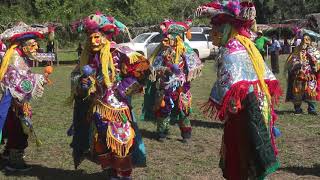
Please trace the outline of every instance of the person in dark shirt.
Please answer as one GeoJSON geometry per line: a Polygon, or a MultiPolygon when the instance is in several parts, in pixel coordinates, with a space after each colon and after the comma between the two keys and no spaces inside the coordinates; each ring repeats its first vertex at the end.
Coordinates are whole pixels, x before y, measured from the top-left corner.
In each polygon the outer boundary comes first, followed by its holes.
{"type": "Polygon", "coordinates": [[[55,51],[54,45],[54,41],[48,41],[47,45],[46,49],[47,47],[47,53],[54,53],[55,51]]]}
{"type": "Polygon", "coordinates": [[[83,50],[83,47],[81,43],[80,42],[77,49],[76,49],[78,56],[78,58],[77,62],[81,61],[80,60],[81,54],[83,50]]]}

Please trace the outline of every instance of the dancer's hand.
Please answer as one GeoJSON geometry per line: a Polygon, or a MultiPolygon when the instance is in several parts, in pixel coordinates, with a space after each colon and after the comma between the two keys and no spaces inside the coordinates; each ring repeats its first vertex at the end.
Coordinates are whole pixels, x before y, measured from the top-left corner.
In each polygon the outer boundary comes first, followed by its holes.
{"type": "Polygon", "coordinates": [[[89,77],[82,77],[80,81],[80,84],[82,88],[86,89],[90,86],[90,82],[89,77]]]}

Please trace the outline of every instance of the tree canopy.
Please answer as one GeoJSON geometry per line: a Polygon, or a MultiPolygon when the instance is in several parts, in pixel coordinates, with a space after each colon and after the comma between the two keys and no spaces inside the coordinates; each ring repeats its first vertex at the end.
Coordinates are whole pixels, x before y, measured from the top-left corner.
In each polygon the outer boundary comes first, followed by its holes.
{"type": "MultiPolygon", "coordinates": [[[[0,32],[4,30],[11,23],[19,21],[23,21],[27,23],[40,23],[53,22],[62,24],[67,30],[69,24],[76,20],[98,11],[114,16],[129,27],[139,27],[159,24],[164,18],[171,18],[177,20],[184,20],[192,15],[197,6],[206,2],[210,2],[210,0],[124,0],[0,0],[0,32]]],[[[314,13],[320,10],[320,0],[253,0],[256,6],[257,12],[257,23],[278,23],[285,19],[300,18],[304,18],[306,14],[314,13]]],[[[209,25],[209,21],[205,18],[201,19],[194,19],[194,25],[209,25]]]]}

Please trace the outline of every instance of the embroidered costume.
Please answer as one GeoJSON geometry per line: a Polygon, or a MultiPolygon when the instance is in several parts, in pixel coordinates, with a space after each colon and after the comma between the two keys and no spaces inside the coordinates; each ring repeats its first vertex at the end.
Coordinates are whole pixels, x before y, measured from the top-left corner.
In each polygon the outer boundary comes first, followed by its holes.
{"type": "MultiPolygon", "coordinates": [[[[192,110],[191,108],[192,96],[190,90],[190,82],[201,74],[202,65],[200,59],[187,42],[184,42],[185,33],[189,28],[190,21],[186,23],[184,22],[176,22],[169,20],[165,20],[160,26],[163,36],[162,42],[154,51],[149,60],[151,64],[152,72],[149,82],[145,91],[145,95],[143,111],[143,115],[145,119],[156,120],[157,126],[157,131],[159,140],[163,140],[168,133],[169,123],[178,123],[181,131],[181,135],[184,141],[186,141],[191,138],[191,125],[188,117],[192,110]]],[[[191,36],[188,32],[186,36],[191,36]]]]}
{"type": "Polygon", "coordinates": [[[209,101],[203,107],[204,112],[211,117],[217,117],[224,122],[224,133],[222,141],[220,167],[222,168],[225,179],[262,179],[269,174],[273,172],[279,167],[279,163],[277,159],[277,151],[275,143],[275,131],[277,130],[274,126],[276,115],[273,110],[273,106],[281,92],[278,81],[264,62],[262,57],[258,50],[250,39],[250,30],[255,17],[255,8],[252,3],[235,1],[222,1],[221,3],[217,1],[200,6],[197,10],[196,15],[211,15],[213,42],[220,46],[220,53],[217,64],[218,68],[217,75],[217,80],[214,84],[210,96],[209,101]]]}
{"type": "Polygon", "coordinates": [[[112,38],[126,29],[125,25],[118,21],[113,17],[104,15],[100,13],[96,13],[75,24],[78,29],[84,29],[88,35],[88,39],[82,52],[81,55],[79,68],[72,72],[72,83],[74,98],[74,109],[73,126],[68,133],[73,132],[73,139],[71,144],[75,166],[77,168],[85,156],[101,165],[103,169],[110,170],[114,178],[119,178],[121,177],[130,178],[133,166],[145,165],[145,154],[144,145],[133,114],[130,99],[131,95],[141,92],[145,80],[149,74],[149,63],[143,56],[126,47],[118,45],[112,42],[112,38]]]}
{"type": "Polygon", "coordinates": [[[320,68],[320,52],[315,48],[311,46],[311,39],[309,35],[305,34],[303,38],[303,42],[299,46],[295,48],[293,53],[288,57],[286,64],[286,72],[288,72],[288,76],[287,83],[288,83],[287,90],[287,95],[286,100],[294,103],[295,114],[301,114],[303,111],[301,107],[303,101],[307,102],[308,106],[308,113],[313,115],[317,115],[316,108],[316,101],[320,99],[320,84],[319,86],[320,76],[319,72],[320,68]]]}
{"type": "MultiPolygon", "coordinates": [[[[10,46],[6,52],[3,58],[0,69],[0,110],[0,130],[2,130],[3,138],[7,140],[2,158],[8,158],[9,162],[5,169],[13,171],[18,170],[24,171],[30,169],[23,160],[24,152],[28,145],[28,136],[35,136],[31,121],[32,113],[30,102],[31,99],[41,97],[44,90],[43,86],[46,81],[46,77],[44,75],[32,73],[29,65],[33,60],[37,60],[37,53],[38,45],[35,39],[38,38],[43,38],[48,31],[48,27],[31,27],[21,22],[17,25],[5,31],[0,35],[0,39],[10,42],[10,46]]],[[[37,140],[37,144],[39,145],[41,141],[37,140]]]]}

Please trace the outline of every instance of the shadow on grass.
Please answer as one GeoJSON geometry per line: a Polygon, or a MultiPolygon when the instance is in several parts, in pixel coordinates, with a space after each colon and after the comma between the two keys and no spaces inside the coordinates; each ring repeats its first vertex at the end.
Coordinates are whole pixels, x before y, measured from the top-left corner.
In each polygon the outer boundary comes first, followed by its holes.
{"type": "MultiPolygon", "coordinates": [[[[223,129],[223,124],[218,122],[212,122],[201,120],[191,120],[191,126],[194,127],[214,128],[217,129],[223,129]]],[[[152,131],[145,129],[139,129],[142,135],[142,137],[152,140],[157,140],[158,135],[156,131],[152,131]]],[[[171,126],[175,126],[176,123],[172,123],[174,124],[170,124],[171,126]]]]}
{"type": "Polygon", "coordinates": [[[304,167],[296,166],[284,167],[280,169],[287,172],[291,172],[297,175],[302,175],[300,176],[309,175],[316,176],[320,177],[320,164],[316,164],[314,165],[312,166],[314,167],[304,167]]]}
{"type": "Polygon", "coordinates": [[[210,128],[221,129],[225,126],[221,123],[217,122],[213,122],[201,120],[191,120],[191,126],[194,127],[199,127],[210,128]]]}
{"type": "Polygon", "coordinates": [[[287,115],[294,114],[295,111],[293,110],[274,110],[277,115],[287,115]]]}
{"type": "Polygon", "coordinates": [[[151,131],[144,129],[139,129],[139,130],[141,133],[143,138],[146,138],[152,140],[157,140],[157,135],[156,131],[151,131]]]}
{"type": "Polygon", "coordinates": [[[53,168],[51,168],[39,165],[31,165],[32,169],[28,171],[24,172],[8,172],[4,170],[3,169],[3,174],[8,177],[14,177],[23,179],[25,177],[37,177],[37,179],[42,180],[66,180],[64,179],[73,180],[89,180],[87,179],[94,180],[107,179],[108,175],[106,172],[102,172],[90,174],[86,174],[84,170],[68,170],[53,168]]]}

